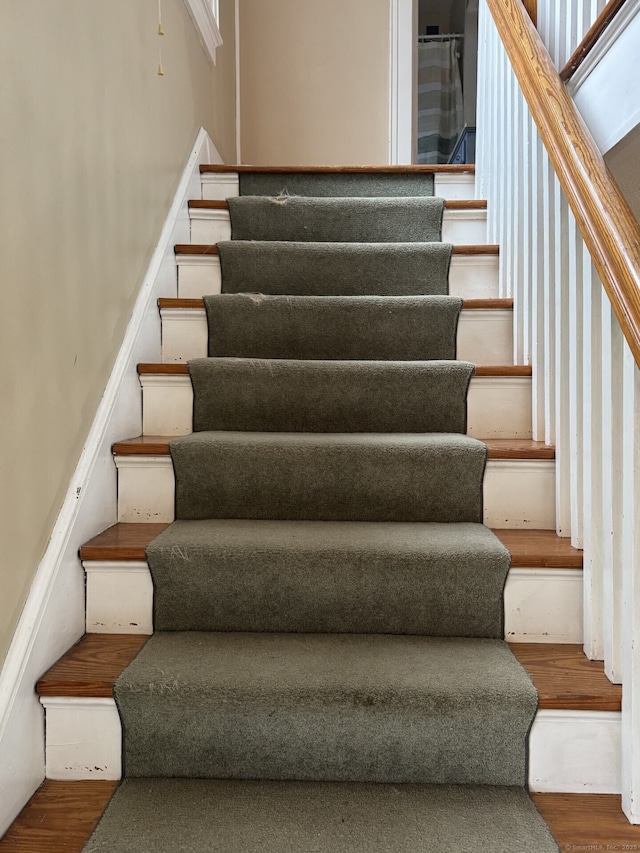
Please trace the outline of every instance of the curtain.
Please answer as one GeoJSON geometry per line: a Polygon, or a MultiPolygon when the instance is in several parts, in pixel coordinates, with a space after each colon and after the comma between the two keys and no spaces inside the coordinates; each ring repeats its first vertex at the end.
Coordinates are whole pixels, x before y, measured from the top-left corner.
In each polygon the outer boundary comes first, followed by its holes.
{"type": "Polygon", "coordinates": [[[418,164],[444,163],[448,161],[464,123],[463,100],[457,52],[458,48],[456,39],[433,41],[419,44],[418,65],[418,164]]]}

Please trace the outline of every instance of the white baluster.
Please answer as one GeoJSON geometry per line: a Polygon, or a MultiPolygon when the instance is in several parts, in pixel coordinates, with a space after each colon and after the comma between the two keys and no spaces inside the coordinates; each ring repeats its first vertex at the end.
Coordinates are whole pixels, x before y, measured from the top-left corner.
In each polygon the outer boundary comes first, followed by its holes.
{"type": "MultiPolygon", "coordinates": [[[[591,660],[602,660],[604,656],[603,629],[603,569],[605,546],[605,517],[603,511],[604,490],[603,483],[603,378],[602,301],[607,297],[587,251],[583,244],[583,285],[584,289],[583,308],[583,417],[585,429],[583,435],[583,505],[584,519],[583,542],[584,551],[583,564],[584,651],[591,660]]],[[[610,544],[610,531],[607,535],[610,544]]]]}
{"type": "Polygon", "coordinates": [[[583,494],[582,473],[583,436],[582,399],[582,314],[583,290],[583,241],[573,214],[569,210],[568,249],[568,275],[569,363],[568,368],[569,422],[568,440],[569,444],[569,475],[571,527],[572,546],[579,548],[583,548],[583,509],[582,504],[583,494]]]}
{"type": "Polygon", "coordinates": [[[556,528],[559,536],[571,536],[569,449],[570,445],[569,428],[569,388],[568,384],[569,362],[569,300],[568,261],[568,204],[561,190],[559,182],[554,174],[553,185],[554,227],[554,244],[553,287],[555,307],[555,397],[556,493],[556,528]]]}
{"type": "Polygon", "coordinates": [[[640,611],[640,387],[640,374],[628,346],[625,341],[623,357],[623,454],[624,458],[623,483],[623,561],[622,584],[622,663],[623,685],[622,718],[622,805],[627,818],[633,823],[640,824],[640,656],[639,652],[640,630],[637,615],[640,611]]]}

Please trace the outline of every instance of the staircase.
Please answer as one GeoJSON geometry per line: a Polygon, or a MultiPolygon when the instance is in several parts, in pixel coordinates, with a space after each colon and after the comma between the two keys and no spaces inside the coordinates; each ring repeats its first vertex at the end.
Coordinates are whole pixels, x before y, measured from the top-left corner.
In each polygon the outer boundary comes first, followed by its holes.
{"type": "MultiPolygon", "coordinates": [[[[513,364],[511,300],[499,298],[497,270],[498,247],[485,244],[485,205],[473,199],[473,177],[465,168],[435,170],[435,191],[446,198],[441,237],[453,243],[448,291],[463,300],[457,331],[457,358],[477,365],[468,392],[466,434],[488,445],[481,518],[512,555],[504,596],[504,636],[538,688],[540,702],[529,740],[528,783],[533,791],[615,791],[617,770],[612,760],[619,724],[620,693],[581,652],[582,622],[581,554],[555,535],[554,448],[531,441],[531,369],[513,364]],[[583,760],[586,737],[593,759],[588,767],[583,760]]],[[[153,585],[144,549],[175,517],[176,483],[169,440],[193,433],[194,388],[185,362],[207,357],[217,330],[208,328],[204,297],[221,293],[221,257],[215,245],[231,237],[228,201],[238,195],[238,171],[227,167],[202,167],[203,198],[189,204],[192,244],[176,246],[177,298],[160,300],[162,324],[162,363],[139,365],[143,413],[143,435],[118,442],[113,448],[118,474],[118,524],[86,544],[80,553],[87,577],[87,635],[37,685],[47,716],[47,775],[51,780],[119,779],[122,772],[122,727],[114,699],[114,682],[146,643],[154,627],[153,585]]],[[[412,776],[364,772],[358,782],[460,783],[474,780],[422,778],[419,761],[412,776]]],[[[255,627],[237,622],[196,629],[216,631],[315,631],[313,607],[306,627],[274,625],[255,627]]],[[[367,810],[349,816],[361,833],[389,803],[362,788],[367,810]]],[[[283,817],[294,800],[267,792],[265,806],[283,817]]],[[[420,635],[420,628],[390,630],[382,626],[358,629],[371,633],[420,635]]],[[[246,663],[264,654],[266,663],[280,651],[248,648],[246,663]]],[[[241,371],[223,378],[229,387],[254,381],[241,371]]],[[[522,840],[522,849],[543,850],[548,842],[542,837],[522,840]]],[[[338,449],[335,440],[317,465],[318,476],[338,449]]],[[[333,651],[331,644],[313,652],[314,669],[333,651]]],[[[397,821],[414,819],[413,805],[402,802],[397,821]]],[[[299,812],[303,821],[321,820],[309,803],[299,812]]],[[[301,380],[285,375],[282,382],[299,381],[297,400],[304,398],[307,374],[301,380]]],[[[337,374],[329,367],[321,385],[327,394],[337,374]]],[[[306,778],[299,768],[266,778],[306,778]]],[[[424,825],[415,836],[406,835],[407,851],[424,836],[424,825]]],[[[402,383],[402,376],[388,374],[389,394],[402,383]]],[[[217,618],[224,620],[235,601],[233,591],[217,618]]],[[[400,608],[399,625],[413,606],[409,596],[400,608]]],[[[382,532],[378,548],[395,535],[391,529],[382,532]]],[[[253,396],[259,396],[267,378],[257,379],[253,396]]],[[[334,763],[326,779],[342,779],[334,763]]],[[[269,534],[281,540],[284,534],[271,523],[269,534]]],[[[393,453],[393,427],[384,438],[393,453]]],[[[242,737],[250,738],[257,724],[251,723],[242,737]]],[[[248,178],[260,177],[260,170],[245,170],[248,178]]],[[[403,431],[415,434],[428,431],[417,426],[403,431]]],[[[316,766],[308,779],[323,779],[316,766]]],[[[430,171],[405,170],[409,177],[430,171]]],[[[328,801],[336,793],[327,781],[328,801]]],[[[251,425],[210,429],[249,429],[251,425]]],[[[343,778],[354,779],[353,766],[343,778]]],[[[217,647],[214,658],[228,653],[217,647]]],[[[436,849],[448,849],[441,838],[436,849]]],[[[262,547],[252,540],[249,551],[262,547]]],[[[344,625],[323,630],[345,631],[344,625]]],[[[228,775],[244,778],[238,769],[228,775]]],[[[397,335],[394,346],[405,345],[397,335]]],[[[255,769],[245,778],[258,778],[255,769]]],[[[303,609],[303,595],[295,611],[303,609]]]]}

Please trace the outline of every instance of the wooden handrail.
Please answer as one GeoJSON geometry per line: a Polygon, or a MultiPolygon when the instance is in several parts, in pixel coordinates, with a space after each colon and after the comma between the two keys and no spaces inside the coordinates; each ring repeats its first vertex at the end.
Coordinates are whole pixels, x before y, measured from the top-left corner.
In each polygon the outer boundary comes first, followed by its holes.
{"type": "Polygon", "coordinates": [[[568,61],[560,73],[560,78],[564,83],[568,82],[598,41],[606,29],[623,6],[626,0],[609,0],[568,61]]]}
{"type": "Polygon", "coordinates": [[[486,0],[523,93],[577,223],[634,357],[636,364],[640,366],[640,228],[618,186],[608,169],[590,133],[567,91],[523,5],[522,0],[486,0]]]}

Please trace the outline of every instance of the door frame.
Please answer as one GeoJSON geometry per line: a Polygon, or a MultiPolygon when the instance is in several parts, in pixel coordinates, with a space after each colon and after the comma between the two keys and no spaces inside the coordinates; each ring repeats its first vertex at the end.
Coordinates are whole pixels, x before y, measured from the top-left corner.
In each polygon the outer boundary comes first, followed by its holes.
{"type": "Polygon", "coordinates": [[[416,137],[415,128],[416,118],[417,58],[418,0],[390,0],[390,80],[389,164],[410,164],[416,161],[416,137]]]}

